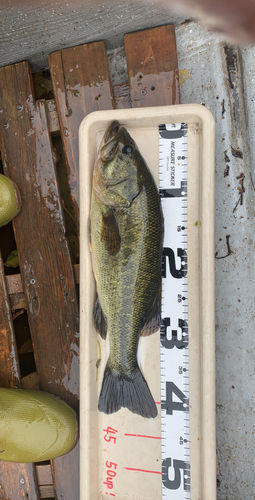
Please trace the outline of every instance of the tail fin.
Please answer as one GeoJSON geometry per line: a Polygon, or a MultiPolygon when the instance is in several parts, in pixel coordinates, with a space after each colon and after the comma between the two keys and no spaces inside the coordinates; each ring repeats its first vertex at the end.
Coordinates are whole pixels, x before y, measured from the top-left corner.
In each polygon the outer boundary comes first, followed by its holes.
{"type": "Polygon", "coordinates": [[[109,414],[117,412],[122,407],[126,407],[132,412],[146,418],[155,418],[157,415],[157,408],[146,381],[143,376],[138,366],[131,372],[127,373],[122,373],[116,370],[112,370],[107,363],[104,375],[101,391],[99,398],[98,407],[99,411],[109,414]]]}

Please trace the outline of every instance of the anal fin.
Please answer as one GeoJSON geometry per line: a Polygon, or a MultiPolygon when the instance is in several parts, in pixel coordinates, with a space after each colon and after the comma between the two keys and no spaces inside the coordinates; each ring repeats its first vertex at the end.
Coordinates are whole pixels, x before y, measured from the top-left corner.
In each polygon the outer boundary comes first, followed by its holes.
{"type": "Polygon", "coordinates": [[[161,282],[160,285],[158,292],[155,297],[152,307],[149,314],[144,321],[140,335],[143,336],[148,336],[154,333],[158,330],[160,326],[161,314],[161,282]]]}

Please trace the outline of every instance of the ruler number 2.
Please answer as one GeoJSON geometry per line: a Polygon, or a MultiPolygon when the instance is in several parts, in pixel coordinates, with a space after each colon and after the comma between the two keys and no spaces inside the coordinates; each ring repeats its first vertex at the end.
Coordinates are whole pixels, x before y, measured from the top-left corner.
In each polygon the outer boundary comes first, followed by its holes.
{"type": "Polygon", "coordinates": [[[187,253],[185,249],[179,248],[177,250],[177,255],[181,260],[181,265],[180,269],[176,269],[175,259],[175,255],[174,251],[170,248],[167,247],[163,249],[161,267],[162,277],[166,279],[166,259],[168,258],[170,272],[173,278],[180,279],[187,276],[187,253]]]}

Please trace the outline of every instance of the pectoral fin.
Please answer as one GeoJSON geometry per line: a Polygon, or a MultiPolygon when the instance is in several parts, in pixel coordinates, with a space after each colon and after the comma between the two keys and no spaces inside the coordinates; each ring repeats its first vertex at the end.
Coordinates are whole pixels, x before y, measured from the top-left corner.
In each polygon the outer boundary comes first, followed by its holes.
{"type": "Polygon", "coordinates": [[[140,335],[143,336],[148,336],[154,333],[158,330],[160,326],[161,312],[161,283],[159,289],[159,290],[154,300],[151,310],[149,314],[146,318],[141,331],[140,335]]]}
{"type": "Polygon", "coordinates": [[[103,312],[98,295],[96,293],[96,299],[93,314],[93,319],[95,328],[100,335],[105,341],[107,334],[107,320],[103,312]]]}
{"type": "Polygon", "coordinates": [[[121,240],[119,226],[114,210],[110,209],[106,214],[102,213],[101,228],[101,239],[110,255],[115,255],[119,252],[120,248],[121,240]]]}

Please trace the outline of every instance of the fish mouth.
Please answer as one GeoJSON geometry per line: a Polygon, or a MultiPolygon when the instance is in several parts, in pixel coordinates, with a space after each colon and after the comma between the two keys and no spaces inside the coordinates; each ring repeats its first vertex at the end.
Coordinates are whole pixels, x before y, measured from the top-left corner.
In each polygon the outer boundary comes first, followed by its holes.
{"type": "Polygon", "coordinates": [[[120,128],[120,125],[118,121],[116,120],[114,120],[109,126],[106,131],[104,135],[104,144],[108,143],[112,138],[116,135],[120,128]]]}
{"type": "Polygon", "coordinates": [[[119,136],[118,133],[121,127],[120,126],[119,122],[115,120],[109,126],[104,134],[99,153],[99,158],[104,161],[109,161],[110,158],[116,154],[118,147],[119,140],[119,136]]]}

